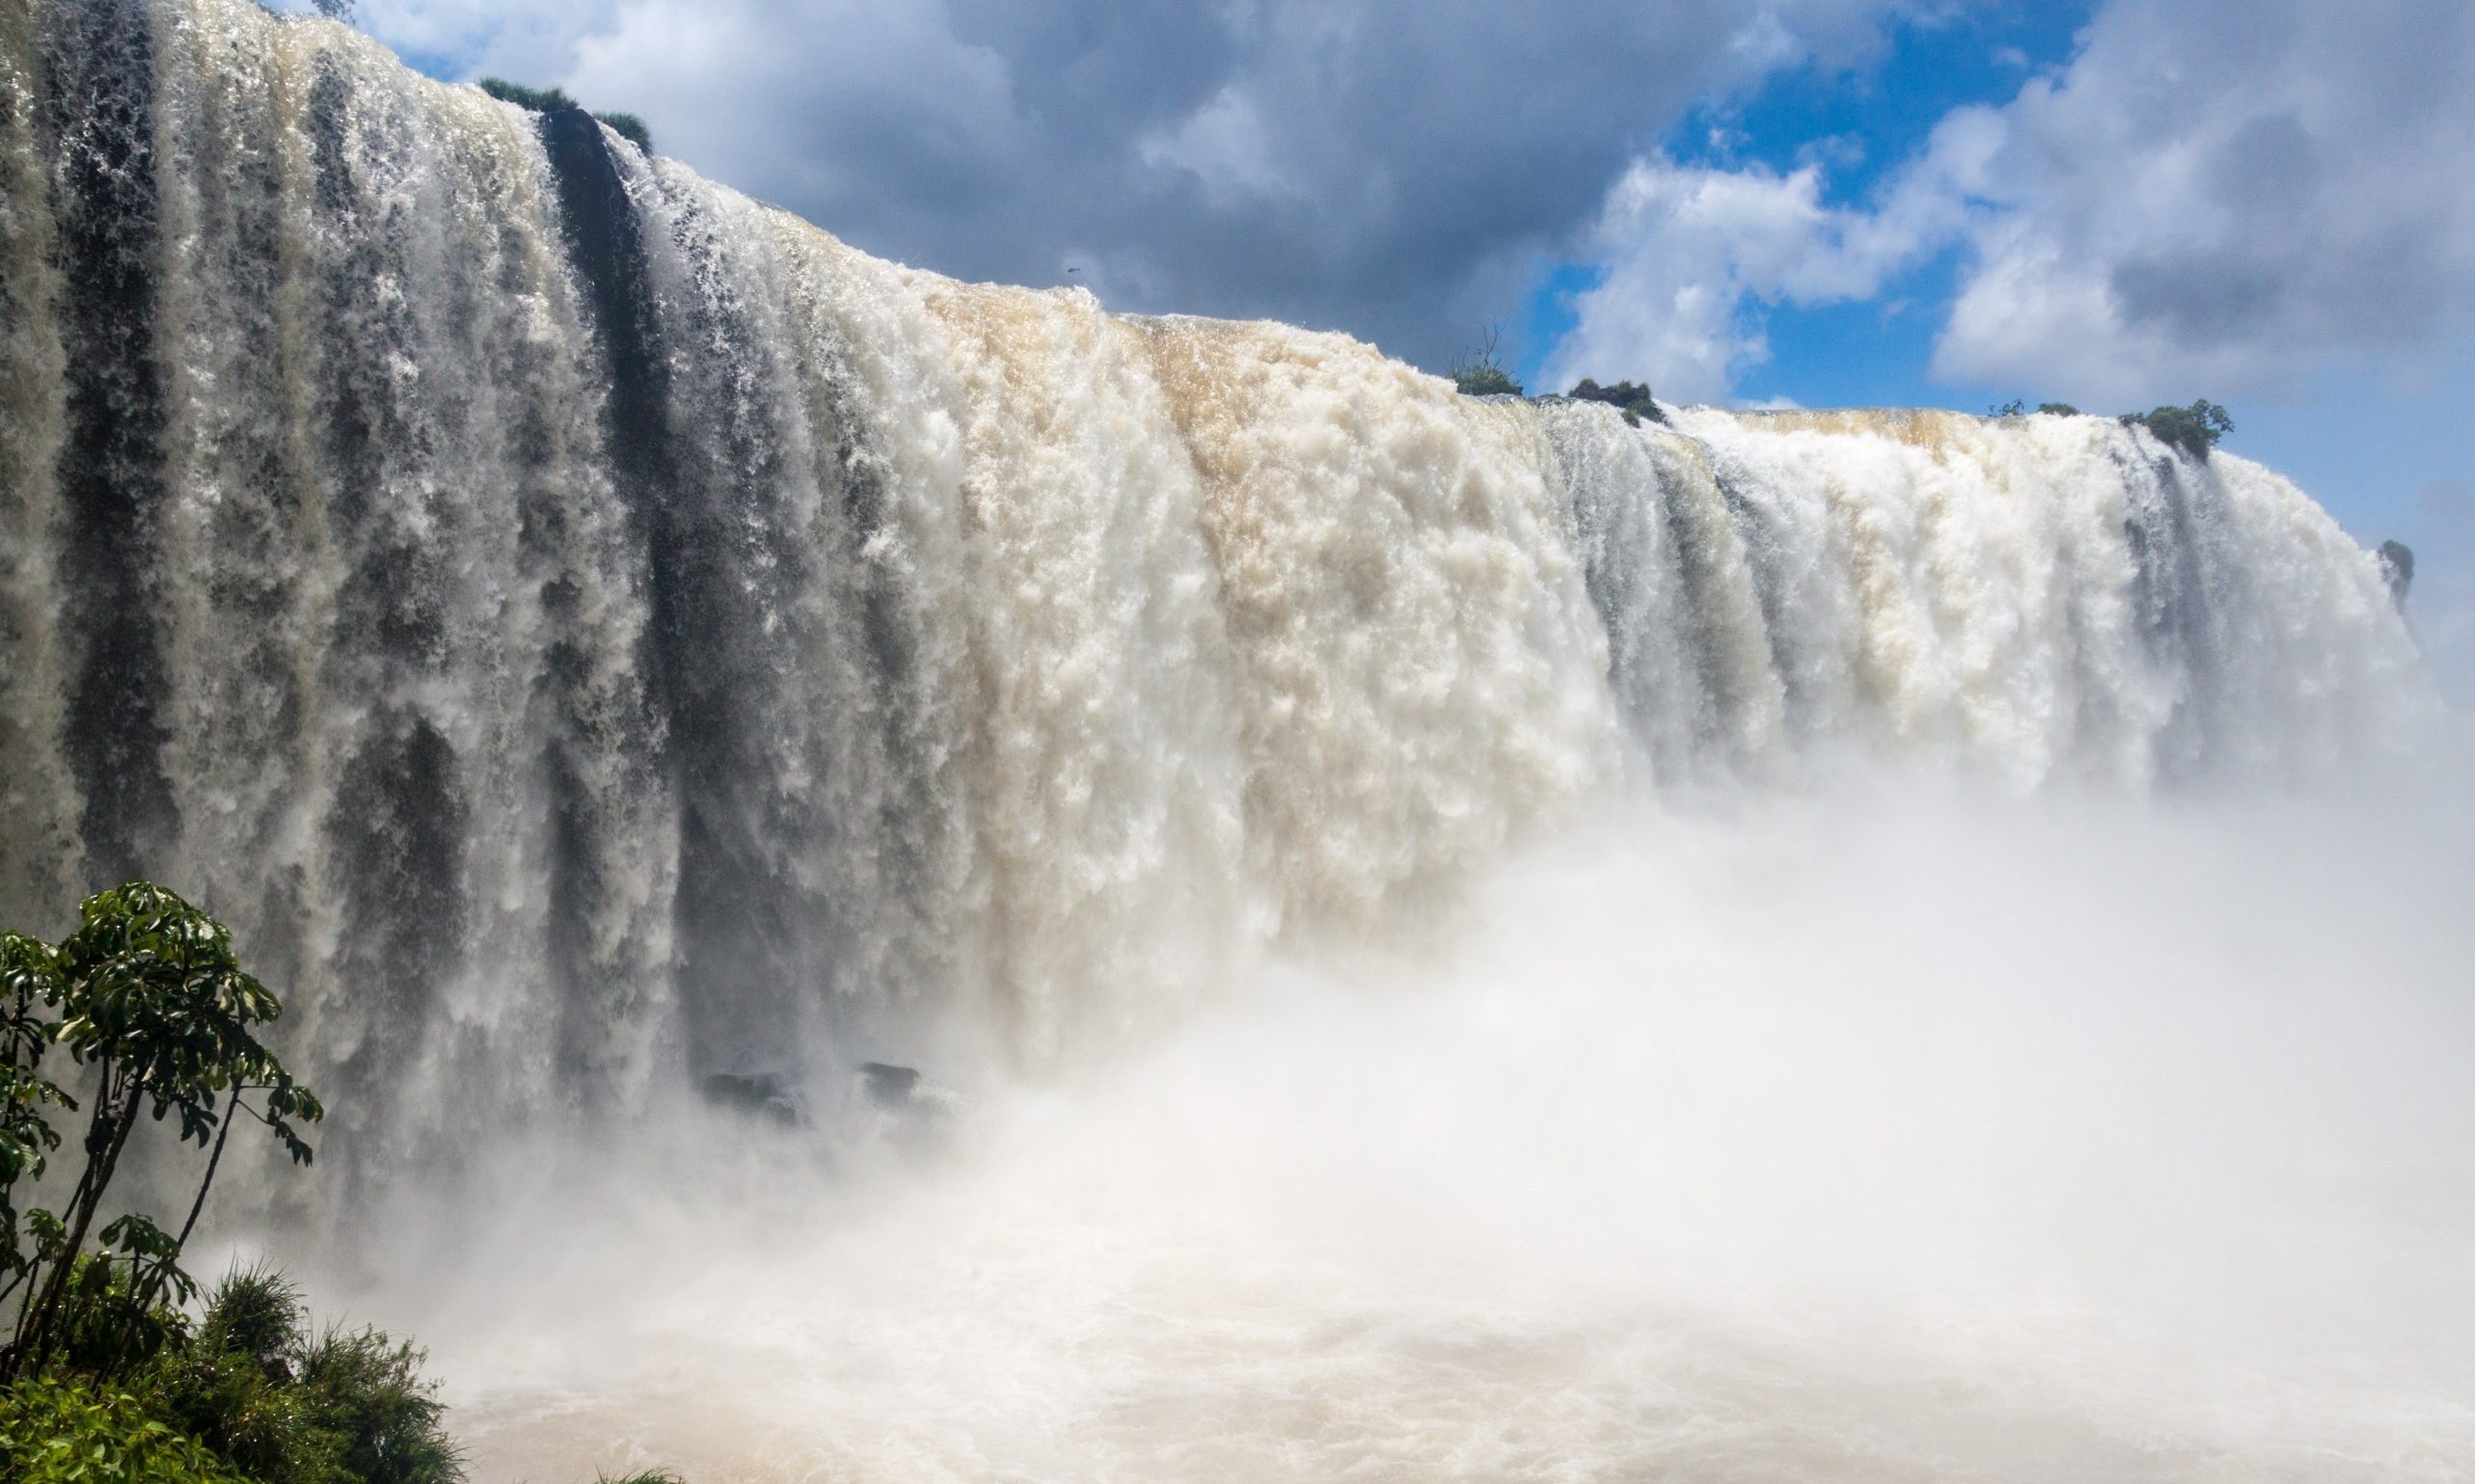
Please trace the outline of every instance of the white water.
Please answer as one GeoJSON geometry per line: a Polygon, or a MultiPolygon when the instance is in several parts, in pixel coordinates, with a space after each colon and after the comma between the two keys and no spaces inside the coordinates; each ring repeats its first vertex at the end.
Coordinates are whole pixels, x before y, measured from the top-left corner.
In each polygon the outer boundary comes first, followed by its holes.
{"type": "Polygon", "coordinates": [[[700,1149],[616,1188],[538,1153],[454,1228],[454,1256],[425,1253],[436,1212],[410,1211],[395,1245],[358,1255],[382,1272],[356,1310],[431,1334],[486,1478],[551,1480],[667,1460],[700,1480],[2453,1480],[2475,1469],[2475,1282],[2465,978],[2475,861],[2462,795],[2443,819],[2392,803],[2150,811],[2080,798],[2070,811],[1900,790],[1700,819],[1618,817],[1493,881],[1477,912],[1420,956],[1292,968],[1150,1050],[1064,1087],[979,1087],[976,1119],[947,1156],[914,1162],[859,1142],[829,1177],[788,1148],[700,1149]]]}
{"type": "Polygon", "coordinates": [[[0,36],[0,915],[55,931],[80,889],[141,870],[196,894],[290,999],[292,1058],[338,1107],[312,1206],[347,1254],[390,1212],[421,1237],[485,1210],[500,1228],[463,1268],[334,1260],[338,1285],[411,1270],[369,1300],[435,1343],[491,1467],[548,1478],[616,1435],[725,1477],[1871,1476],[2326,1476],[2463,1467],[2461,1292],[2423,1245],[2467,1231],[2441,1065],[2468,1044],[2445,991],[2466,960],[2463,854],[2395,804],[2306,828],[2293,799],[2405,770],[2435,732],[2433,691],[2371,558],[2292,484],[2230,453],[2194,463],[2107,418],[1678,411],[1637,428],[1601,405],[1469,398],[1348,338],[1269,325],[1110,316],[1086,294],[966,285],[887,264],[597,131],[418,78],[361,37],[226,0],[8,0],[0,36]],[[806,1177],[840,1125],[796,1140],[694,1104],[707,1072],[777,1074],[826,1109],[869,1056],[965,1083],[981,1111],[950,1163],[806,1177]],[[2298,1216],[2274,1168],[2281,1129],[2323,1141],[2336,1194],[2298,1216]],[[2366,1060],[2337,1060],[2325,1098],[2274,1094],[2358,1011],[2366,1060]],[[2363,1300],[2325,1328],[2244,1330],[2323,1290],[2363,1300]],[[2190,1230],[2268,1232],[2273,1262],[2223,1265],[2190,1230]],[[466,1157],[509,1137],[566,1178],[466,1157]],[[2411,1093],[2394,1148],[2358,1103],[2411,1093]],[[2298,1029],[2256,1040],[2261,976],[2298,1029]],[[2370,987],[2349,945],[2403,941],[2370,987]],[[2120,1103],[2089,1093],[2124,1059],[2120,1103]]]}

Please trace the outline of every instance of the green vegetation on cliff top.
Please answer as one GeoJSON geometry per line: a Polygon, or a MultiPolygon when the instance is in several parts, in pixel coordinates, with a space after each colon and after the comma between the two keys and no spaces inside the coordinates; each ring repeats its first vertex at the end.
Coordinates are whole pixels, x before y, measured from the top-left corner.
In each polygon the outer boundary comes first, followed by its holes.
{"type": "MultiPolygon", "coordinates": [[[[547,113],[582,107],[559,88],[537,89],[496,77],[484,77],[476,85],[489,95],[537,113],[547,113]]],[[[649,155],[655,152],[649,128],[639,117],[632,113],[613,111],[593,114],[594,118],[649,155]]]]}

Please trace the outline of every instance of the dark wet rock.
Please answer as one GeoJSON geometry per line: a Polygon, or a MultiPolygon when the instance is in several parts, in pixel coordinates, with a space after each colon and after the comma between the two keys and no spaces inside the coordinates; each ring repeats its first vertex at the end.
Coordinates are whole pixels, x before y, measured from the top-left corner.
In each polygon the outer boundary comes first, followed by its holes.
{"type": "Polygon", "coordinates": [[[722,1072],[706,1075],[700,1088],[709,1104],[770,1120],[785,1126],[802,1126],[808,1121],[802,1099],[784,1073],[739,1073],[722,1072]]]}
{"type": "Polygon", "coordinates": [[[2404,542],[2391,539],[2383,542],[2376,553],[2381,573],[2389,587],[2394,601],[2403,606],[2407,599],[2414,574],[2414,553],[2404,542]]]}
{"type": "Polygon", "coordinates": [[[878,1062],[859,1063],[852,1082],[850,1110],[856,1133],[910,1157],[933,1156],[946,1150],[967,1113],[964,1099],[953,1091],[926,1080],[915,1067],[878,1062]]]}
{"type": "Polygon", "coordinates": [[[909,1105],[919,1084],[920,1074],[916,1068],[869,1061],[860,1065],[865,1091],[872,1101],[883,1107],[897,1108],[909,1105]]]}
{"type": "Polygon", "coordinates": [[[1569,393],[1571,399],[1599,402],[1618,408],[1629,424],[1638,426],[1644,418],[1663,423],[1668,419],[1655,401],[1648,387],[1626,380],[1610,387],[1602,387],[1592,379],[1585,378],[1569,393]]]}

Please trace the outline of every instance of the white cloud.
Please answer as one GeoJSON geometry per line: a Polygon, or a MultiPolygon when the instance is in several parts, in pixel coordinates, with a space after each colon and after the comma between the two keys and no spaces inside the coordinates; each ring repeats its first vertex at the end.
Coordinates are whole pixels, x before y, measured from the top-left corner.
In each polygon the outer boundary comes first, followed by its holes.
{"type": "Polygon", "coordinates": [[[1684,400],[1722,400],[1741,375],[1768,358],[1757,307],[1781,303],[1813,305],[1867,298],[1954,229],[1959,207],[1949,192],[1925,188],[1923,172],[1879,211],[1849,210],[1823,203],[1824,169],[1817,161],[1789,173],[1680,166],[1656,156],[1636,161],[1611,192],[1591,238],[1604,274],[1599,283],[1576,296],[1577,326],[1551,356],[1542,373],[1546,385],[1562,387],[1587,375],[1604,380],[1645,377],[1662,394],[1684,400]]]}
{"type": "Polygon", "coordinates": [[[1545,367],[1545,384],[1561,388],[1588,375],[1610,381],[1644,375],[1665,395],[1688,401],[1722,397],[1742,373],[1767,359],[1767,346],[1744,301],[1781,298],[1784,267],[1812,257],[1835,232],[1834,217],[1819,204],[1819,171],[1811,166],[1789,175],[1678,167],[1663,159],[1637,160],[1610,194],[1594,237],[1603,254],[1603,280],[1576,299],[1578,322],[1545,367]]]}
{"type": "Polygon", "coordinates": [[[1138,153],[1146,164],[1187,170],[1202,182],[1208,201],[1224,205],[1246,194],[1265,197],[1298,194],[1273,158],[1274,141],[1254,98],[1234,86],[1224,88],[1210,103],[1185,118],[1173,129],[1156,130],[1139,143],[1138,153]]]}
{"type": "Polygon", "coordinates": [[[1937,352],[1937,374],[1961,381],[2053,384],[2091,398],[2122,401],[2287,386],[2332,359],[2439,348],[2468,315],[2475,261],[2475,10],[2454,0],[2331,6],[2316,0],[2185,0],[2173,5],[2114,3],[2092,24],[2083,52],[2058,79],[2032,81],[2001,115],[2002,136],[1974,185],[1990,208],[1974,239],[1978,267],[1963,289],[1937,352]]]}
{"type": "Polygon", "coordinates": [[[2021,386],[2098,406],[2285,390],[2325,365],[2375,357],[2397,363],[2455,345],[2475,318],[2475,8],[2454,0],[2397,0],[2337,7],[2313,0],[2114,0],[2090,23],[2080,54],[2057,74],[2029,80],[2005,107],[1957,109],[1872,202],[1855,210],[1827,204],[1821,174],[1690,169],[1644,158],[1609,193],[1591,245],[1606,280],[1577,302],[1581,322],[1549,361],[1557,374],[1646,374],[1679,394],[1716,396],[1764,358],[1761,308],[1873,297],[1904,268],[1953,243],[1966,250],[1967,272],[1936,348],[1934,374],[1954,383],[2021,386]]]}
{"type": "MultiPolygon", "coordinates": [[[[618,0],[568,0],[557,6],[511,6],[504,0],[357,0],[352,22],[412,60],[456,71],[472,66],[477,72],[506,71],[539,83],[563,70],[576,39],[609,23],[618,9],[618,0]]],[[[284,9],[309,10],[310,0],[285,0],[284,9]]]]}
{"type": "Polygon", "coordinates": [[[1023,129],[1010,69],[995,52],[958,39],[943,4],[920,0],[627,0],[607,22],[575,40],[561,80],[587,106],[630,108],[644,113],[665,151],[686,159],[743,161],[733,182],[768,199],[793,203],[840,196],[891,175],[910,180],[920,195],[963,190],[1007,174],[1023,129]]]}

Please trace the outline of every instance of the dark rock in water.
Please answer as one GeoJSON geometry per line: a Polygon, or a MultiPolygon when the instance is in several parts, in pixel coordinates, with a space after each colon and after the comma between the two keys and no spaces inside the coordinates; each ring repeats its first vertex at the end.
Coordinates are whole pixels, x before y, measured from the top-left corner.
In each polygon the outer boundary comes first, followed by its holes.
{"type": "Polygon", "coordinates": [[[807,1121],[805,1110],[797,1092],[782,1073],[726,1073],[708,1074],[700,1085],[704,1096],[712,1104],[769,1119],[785,1126],[801,1126],[807,1121]]]}
{"type": "Polygon", "coordinates": [[[924,1080],[915,1067],[867,1061],[858,1065],[853,1085],[855,1130],[863,1141],[874,1141],[909,1156],[930,1156],[946,1149],[955,1134],[966,1106],[954,1092],[924,1080]]]}
{"type": "Polygon", "coordinates": [[[868,1061],[859,1066],[870,1099],[884,1106],[898,1107],[909,1104],[921,1077],[916,1068],[868,1061]]]}
{"type": "Polygon", "coordinates": [[[1648,387],[1626,380],[1610,387],[1602,387],[1592,379],[1585,378],[1574,387],[1569,395],[1572,399],[1600,402],[1616,407],[1623,416],[1628,424],[1638,426],[1644,418],[1663,423],[1667,421],[1664,412],[1657,405],[1648,387]]]}
{"type": "Polygon", "coordinates": [[[2399,541],[2391,539],[2383,542],[2376,553],[2382,575],[2389,586],[2394,600],[2402,606],[2406,600],[2414,575],[2414,556],[2410,548],[2399,541]]]}

